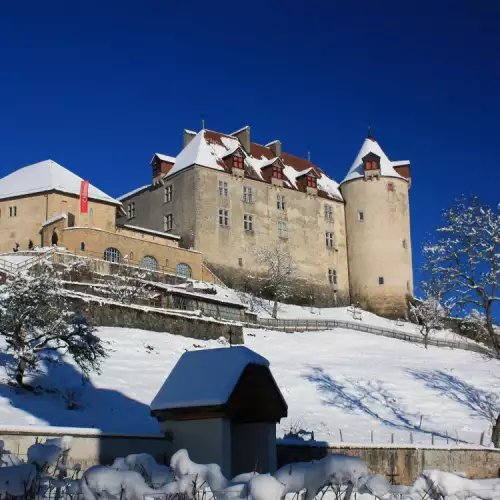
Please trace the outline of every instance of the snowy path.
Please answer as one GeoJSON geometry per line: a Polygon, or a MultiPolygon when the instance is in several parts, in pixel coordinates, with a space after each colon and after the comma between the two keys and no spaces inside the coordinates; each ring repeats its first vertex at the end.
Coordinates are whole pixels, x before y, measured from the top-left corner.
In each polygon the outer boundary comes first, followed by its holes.
{"type": "MultiPolygon", "coordinates": [[[[314,431],[316,441],[340,442],[340,428],[344,442],[369,443],[371,430],[377,443],[390,443],[392,433],[395,443],[409,444],[410,432],[414,434],[414,443],[430,445],[432,432],[442,437],[435,437],[435,445],[446,445],[446,434],[477,445],[482,431],[489,433],[488,415],[500,410],[496,395],[500,394],[500,363],[485,360],[471,352],[431,347],[426,351],[423,346],[358,332],[338,329],[334,331],[290,334],[257,330],[246,330],[246,345],[271,360],[271,368],[289,406],[289,417],[279,425],[279,436],[293,423],[299,422],[305,430],[314,431]],[[418,430],[421,416],[423,432],[418,430]]],[[[61,393],[28,394],[18,393],[6,383],[6,370],[11,359],[6,353],[1,355],[0,378],[0,423],[14,425],[43,425],[93,427],[109,432],[141,433],[157,433],[159,429],[155,420],[149,417],[149,404],[179,357],[186,350],[202,347],[221,347],[217,341],[205,342],[162,333],[116,328],[100,328],[101,336],[109,342],[112,351],[103,366],[102,375],[93,375],[91,385],[82,388],[79,373],[69,364],[54,368],[50,377],[38,377],[34,382],[46,387],[59,388],[61,393]],[[80,410],[68,410],[62,394],[67,395],[75,391],[80,410]]]]}

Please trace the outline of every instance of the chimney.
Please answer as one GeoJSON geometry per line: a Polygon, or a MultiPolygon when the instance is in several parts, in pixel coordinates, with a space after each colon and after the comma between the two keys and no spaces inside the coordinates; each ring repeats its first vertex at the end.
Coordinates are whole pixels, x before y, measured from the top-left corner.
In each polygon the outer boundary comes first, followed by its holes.
{"type": "Polygon", "coordinates": [[[250,148],[251,150],[250,143],[251,143],[250,136],[250,126],[246,126],[234,132],[229,135],[236,137],[240,142],[247,153],[250,153],[250,148]]]}
{"type": "Polygon", "coordinates": [[[184,131],[183,138],[183,148],[185,148],[191,141],[196,135],[196,132],[185,129],[184,131]]]}
{"type": "Polygon", "coordinates": [[[267,147],[269,147],[275,156],[276,157],[281,157],[282,148],[281,147],[281,143],[279,140],[275,140],[265,145],[267,147]]]}

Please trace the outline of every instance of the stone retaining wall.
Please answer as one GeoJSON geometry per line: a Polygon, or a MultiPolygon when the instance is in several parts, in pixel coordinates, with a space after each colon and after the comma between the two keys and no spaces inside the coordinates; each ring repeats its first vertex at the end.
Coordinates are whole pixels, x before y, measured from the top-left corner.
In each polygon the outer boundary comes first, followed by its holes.
{"type": "Polygon", "coordinates": [[[329,453],[340,453],[360,457],[367,462],[370,473],[384,475],[397,484],[412,484],[417,476],[424,470],[436,468],[448,472],[465,472],[468,478],[489,478],[500,477],[500,449],[478,448],[447,448],[431,447],[427,448],[414,446],[400,447],[387,447],[374,445],[366,446],[340,446],[336,447],[282,444],[277,444],[278,467],[289,463],[321,459],[329,453]]]}
{"type": "Polygon", "coordinates": [[[105,326],[141,329],[160,332],[167,332],[174,335],[179,335],[200,340],[215,340],[222,337],[234,344],[244,344],[243,329],[241,324],[224,322],[185,315],[139,306],[130,306],[102,301],[98,299],[89,298],[69,297],[75,304],[76,308],[82,310],[95,326],[105,326]]]}

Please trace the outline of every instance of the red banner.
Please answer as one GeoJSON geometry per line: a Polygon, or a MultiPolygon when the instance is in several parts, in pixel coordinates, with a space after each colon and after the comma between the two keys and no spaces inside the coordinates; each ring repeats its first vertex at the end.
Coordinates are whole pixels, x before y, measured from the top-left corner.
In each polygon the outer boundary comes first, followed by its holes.
{"type": "Polygon", "coordinates": [[[89,181],[83,181],[81,182],[80,193],[80,213],[88,213],[88,193],[89,181]]]}

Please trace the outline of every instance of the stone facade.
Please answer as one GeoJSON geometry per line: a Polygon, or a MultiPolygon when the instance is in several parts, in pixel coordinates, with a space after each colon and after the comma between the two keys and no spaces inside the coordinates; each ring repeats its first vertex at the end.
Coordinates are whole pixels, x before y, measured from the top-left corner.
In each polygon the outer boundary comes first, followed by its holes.
{"type": "Polygon", "coordinates": [[[115,227],[116,213],[116,206],[101,201],[89,200],[89,214],[80,214],[80,201],[78,196],[64,193],[50,192],[23,196],[7,199],[0,199],[0,252],[10,252],[18,243],[23,250],[28,249],[30,240],[36,246],[51,245],[51,239],[42,240],[41,228],[45,221],[60,214],[70,214],[74,219],[74,225],[80,227],[90,227],[97,226],[106,230],[111,230],[115,227]]]}

